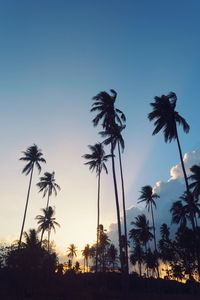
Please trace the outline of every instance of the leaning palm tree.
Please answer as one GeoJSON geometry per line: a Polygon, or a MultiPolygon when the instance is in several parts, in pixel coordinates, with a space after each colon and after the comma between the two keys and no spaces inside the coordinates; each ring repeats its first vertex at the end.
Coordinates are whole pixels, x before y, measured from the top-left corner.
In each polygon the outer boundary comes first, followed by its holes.
{"type": "Polygon", "coordinates": [[[19,249],[21,246],[21,242],[24,229],[25,222],[30,193],[32,180],[33,174],[34,166],[36,166],[40,174],[41,170],[40,162],[41,163],[46,163],[46,160],[42,157],[43,155],[41,151],[38,147],[37,145],[33,144],[33,145],[27,148],[27,150],[22,152],[24,156],[19,159],[27,163],[23,169],[22,172],[23,173],[26,175],[30,174],[27,196],[24,213],[22,224],[19,241],[19,249]]]}
{"type": "Polygon", "coordinates": [[[57,191],[60,191],[61,189],[59,185],[55,182],[55,172],[50,173],[45,171],[44,176],[40,177],[40,181],[36,184],[39,188],[39,192],[43,192],[43,197],[45,197],[47,193],[47,202],[46,209],[48,209],[49,205],[49,201],[52,194],[53,192],[56,197],[57,195],[57,191]]]}
{"type": "Polygon", "coordinates": [[[176,106],[177,98],[176,94],[173,92],[171,92],[167,95],[163,95],[160,97],[157,96],[154,98],[155,102],[149,104],[153,107],[153,111],[148,114],[149,121],[154,121],[155,128],[153,132],[153,136],[159,132],[163,129],[164,133],[164,138],[166,143],[175,140],[177,141],[181,164],[185,181],[186,190],[189,195],[189,189],[188,180],[184,164],[182,152],[181,148],[178,134],[177,125],[178,124],[182,126],[185,133],[188,133],[190,128],[188,124],[184,118],[175,110],[176,106]]]}
{"type": "MultiPolygon", "coordinates": [[[[98,125],[101,120],[102,124],[103,130],[110,131],[114,128],[116,123],[120,125],[123,125],[123,123],[126,119],[124,114],[120,110],[115,108],[115,103],[117,95],[116,91],[112,90],[109,91],[111,91],[111,95],[104,91],[99,93],[95,96],[93,98],[94,102],[92,106],[91,112],[97,112],[96,116],[93,120],[93,125],[96,126],[98,125]]],[[[115,167],[114,150],[114,144],[112,138],[111,147],[112,169],[113,176],[113,180],[115,196],[117,216],[118,230],[118,235],[120,255],[120,260],[122,272],[124,271],[123,255],[122,251],[121,238],[121,227],[120,214],[119,203],[117,183],[115,167]]]]}
{"type": "Polygon", "coordinates": [[[124,140],[122,136],[122,132],[125,128],[127,126],[123,125],[119,125],[115,123],[113,127],[111,129],[100,132],[100,135],[105,139],[103,143],[106,145],[113,143],[113,148],[115,149],[117,145],[118,152],[120,171],[121,182],[122,192],[122,200],[123,208],[124,228],[124,235],[126,240],[125,247],[125,265],[126,271],[128,274],[129,266],[128,268],[129,263],[128,258],[128,240],[127,229],[126,214],[125,195],[124,184],[124,180],[122,164],[121,154],[124,150],[125,146],[124,140]]]}
{"type": "Polygon", "coordinates": [[[56,223],[55,212],[55,211],[50,205],[48,208],[44,209],[42,209],[43,215],[37,215],[35,219],[39,221],[37,222],[39,226],[38,228],[38,232],[42,232],[41,234],[41,238],[40,243],[42,244],[43,235],[46,230],[48,233],[48,238],[47,242],[48,248],[48,253],[49,251],[50,241],[50,237],[51,231],[53,228],[54,232],[56,231],[55,226],[60,227],[60,225],[57,221],[56,223]]]}
{"type": "Polygon", "coordinates": [[[98,180],[97,202],[97,241],[96,260],[96,273],[97,271],[98,251],[99,239],[99,235],[100,215],[100,191],[101,177],[101,173],[103,169],[105,170],[106,174],[108,173],[107,168],[105,163],[107,162],[110,155],[105,155],[105,152],[102,143],[96,143],[94,146],[90,145],[88,146],[91,152],[91,154],[87,154],[83,155],[83,159],[84,157],[87,161],[88,160],[85,164],[86,165],[88,165],[90,170],[93,172],[95,170],[98,180]]]}
{"type": "Polygon", "coordinates": [[[77,256],[77,246],[76,248],[75,244],[70,244],[70,246],[66,249],[68,250],[67,255],[70,259],[71,257],[71,261],[73,262],[73,258],[77,256]]]}

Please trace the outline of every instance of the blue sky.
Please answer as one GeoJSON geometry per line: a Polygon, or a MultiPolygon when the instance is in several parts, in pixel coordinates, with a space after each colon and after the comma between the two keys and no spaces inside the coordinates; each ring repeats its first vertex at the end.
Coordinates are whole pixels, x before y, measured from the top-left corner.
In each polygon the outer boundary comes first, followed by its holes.
{"type": "MultiPolygon", "coordinates": [[[[118,93],[117,106],[124,111],[127,117],[127,126],[125,134],[126,149],[124,155],[124,164],[126,184],[127,208],[136,203],[141,187],[147,184],[153,185],[160,180],[168,180],[170,168],[179,162],[176,143],[165,144],[162,134],[152,137],[153,126],[147,119],[147,115],[150,110],[149,104],[155,95],[159,95],[174,91],[178,95],[177,109],[186,119],[191,126],[191,131],[187,136],[180,131],[180,136],[183,152],[189,152],[200,147],[199,129],[200,94],[199,89],[200,47],[200,2],[196,0],[153,1],[143,0],[121,1],[117,0],[41,1],[11,1],[0,1],[0,80],[1,84],[0,93],[1,187],[1,200],[3,216],[0,220],[0,238],[16,238],[20,230],[21,222],[25,201],[28,178],[20,174],[23,166],[18,160],[22,151],[33,143],[38,144],[42,149],[48,164],[43,171],[55,171],[57,181],[63,189],[56,199],[52,198],[52,205],[56,206],[57,219],[61,225],[55,238],[60,247],[66,247],[71,241],[80,245],[95,238],[96,210],[96,179],[83,164],[81,156],[88,151],[87,146],[101,139],[97,135],[98,130],[92,127],[92,116],[89,112],[91,105],[91,98],[101,90],[115,89],[118,93]],[[4,222],[8,224],[5,229],[4,222]]],[[[111,175],[102,180],[102,222],[108,226],[109,222],[114,222],[116,217],[111,175]]],[[[37,225],[33,219],[45,202],[33,186],[27,218],[26,229],[37,225]]],[[[38,176],[35,172],[34,183],[38,182],[38,176]]]]}

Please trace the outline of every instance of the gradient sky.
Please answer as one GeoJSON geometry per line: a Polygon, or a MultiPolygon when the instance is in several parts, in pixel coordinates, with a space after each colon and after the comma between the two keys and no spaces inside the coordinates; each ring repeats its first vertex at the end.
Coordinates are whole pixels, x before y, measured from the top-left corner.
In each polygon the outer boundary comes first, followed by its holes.
{"type": "MultiPolygon", "coordinates": [[[[91,98],[100,91],[114,89],[118,92],[117,105],[127,115],[127,127],[124,135],[126,147],[123,157],[125,175],[127,208],[136,204],[142,186],[148,184],[153,185],[159,180],[168,180],[170,168],[179,161],[176,143],[165,144],[162,134],[152,137],[153,126],[147,119],[147,115],[150,110],[149,104],[155,95],[159,95],[174,91],[178,95],[177,109],[186,119],[191,126],[191,131],[187,136],[180,131],[180,137],[183,153],[200,148],[199,125],[200,98],[199,83],[200,55],[200,0],[194,0],[104,0],[100,1],[96,0],[53,0],[0,0],[0,7],[0,139],[1,143],[0,170],[1,183],[0,192],[1,201],[0,232],[0,239],[12,240],[19,237],[29,178],[20,174],[24,163],[18,160],[23,150],[35,143],[41,148],[47,161],[42,171],[55,171],[55,177],[62,190],[56,198],[52,196],[51,205],[56,207],[56,217],[61,226],[55,237],[58,248],[63,251],[72,241],[81,248],[84,244],[95,240],[96,217],[96,176],[90,173],[81,156],[89,151],[86,145],[101,141],[97,134],[100,128],[93,128],[91,121],[93,116],[89,111],[92,103],[91,98]]],[[[101,222],[108,228],[109,224],[116,221],[116,215],[111,173],[105,176],[102,183],[101,222]]],[[[38,192],[34,184],[38,182],[38,175],[36,171],[34,178],[25,228],[36,227],[35,217],[46,202],[38,192]]]]}

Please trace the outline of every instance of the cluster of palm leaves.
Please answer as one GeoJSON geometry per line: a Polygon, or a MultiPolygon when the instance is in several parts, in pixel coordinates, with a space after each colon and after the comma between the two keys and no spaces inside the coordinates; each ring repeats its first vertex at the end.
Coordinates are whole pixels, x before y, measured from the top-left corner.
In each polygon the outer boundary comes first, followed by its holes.
{"type": "MultiPolygon", "coordinates": [[[[200,189],[200,166],[194,165],[190,170],[192,175],[188,177],[186,173],[177,127],[177,124],[183,127],[184,132],[188,133],[190,128],[186,120],[174,109],[176,108],[177,96],[172,92],[167,95],[163,95],[160,97],[155,97],[154,102],[150,104],[153,109],[151,113],[149,113],[148,117],[150,121],[154,121],[155,128],[152,135],[154,135],[163,130],[164,134],[165,142],[170,142],[175,139],[177,142],[186,190],[180,197],[178,201],[174,202],[170,210],[172,217],[172,223],[180,225],[173,241],[169,237],[169,229],[165,223],[160,228],[161,239],[158,244],[159,252],[157,247],[153,207],[156,208],[156,199],[160,197],[154,193],[151,186],[146,186],[142,188],[139,202],[145,201],[147,207],[151,214],[151,225],[144,214],[137,217],[133,223],[134,227],[130,232],[129,236],[134,241],[134,247],[130,259],[133,265],[138,265],[140,276],[142,272],[142,266],[146,266],[147,276],[150,268],[153,272],[157,271],[157,276],[159,276],[159,260],[170,265],[170,272],[176,278],[182,279],[184,274],[188,274],[190,278],[195,274],[200,275],[200,229],[198,226],[198,219],[200,216],[200,205],[199,201],[200,189]],[[154,250],[151,250],[149,242],[154,239],[154,250]]],[[[168,275],[170,274],[168,269],[168,275]]]]}
{"type": "Polygon", "coordinates": [[[103,91],[94,96],[91,112],[97,112],[97,114],[92,121],[94,126],[99,125],[100,121],[103,130],[99,132],[100,136],[104,138],[104,142],[97,143],[93,146],[90,145],[91,154],[85,154],[83,157],[88,161],[84,164],[88,165],[91,171],[95,170],[97,175],[98,181],[97,204],[97,231],[96,254],[96,272],[98,271],[99,249],[99,243],[100,235],[99,237],[100,214],[100,191],[101,173],[103,168],[107,174],[108,172],[105,164],[109,158],[111,158],[112,164],[112,170],[114,190],[116,206],[118,229],[119,251],[120,263],[122,272],[128,272],[128,261],[127,238],[126,213],[125,204],[124,182],[122,168],[121,152],[124,148],[124,141],[122,136],[122,132],[125,127],[125,123],[126,119],[124,113],[115,106],[117,95],[116,91],[110,90],[111,94],[103,91]],[[124,234],[122,236],[120,209],[116,172],[115,159],[115,151],[116,147],[118,150],[119,162],[121,179],[122,191],[123,219],[124,217],[124,234]],[[104,145],[110,145],[110,154],[106,155],[104,149],[104,145]],[[125,237],[125,243],[123,243],[123,236],[125,237]]]}
{"type": "MultiPolygon", "coordinates": [[[[41,237],[40,244],[42,245],[43,236],[46,230],[48,234],[47,244],[48,252],[50,249],[50,237],[52,229],[55,231],[55,227],[60,225],[56,222],[55,215],[55,210],[49,204],[49,200],[53,193],[57,196],[57,191],[60,191],[60,187],[55,181],[55,172],[50,173],[46,171],[42,177],[41,176],[39,182],[35,185],[39,188],[39,192],[43,192],[43,197],[47,196],[47,201],[46,208],[42,209],[43,216],[42,214],[35,217],[38,222],[38,232],[41,232],[41,237]]],[[[21,172],[26,175],[30,175],[27,195],[24,213],[18,246],[19,250],[22,243],[23,232],[26,239],[27,233],[24,233],[24,229],[27,211],[30,195],[31,188],[33,177],[33,173],[35,166],[38,170],[40,174],[41,170],[41,163],[46,163],[46,161],[43,157],[43,153],[38,147],[37,145],[33,144],[32,146],[28,147],[26,151],[23,151],[23,156],[19,159],[27,163],[21,172]]]]}

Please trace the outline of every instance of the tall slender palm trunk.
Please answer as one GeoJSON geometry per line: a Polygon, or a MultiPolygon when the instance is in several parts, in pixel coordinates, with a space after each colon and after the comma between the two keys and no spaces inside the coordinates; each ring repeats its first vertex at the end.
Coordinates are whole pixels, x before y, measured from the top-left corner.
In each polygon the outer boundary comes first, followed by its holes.
{"type": "Polygon", "coordinates": [[[156,267],[158,279],[160,276],[159,271],[159,267],[157,255],[158,254],[157,249],[156,235],[155,231],[155,227],[154,216],[152,202],[151,203],[151,213],[152,219],[153,229],[154,241],[154,245],[156,257],[156,267]]]}
{"type": "Polygon", "coordinates": [[[114,151],[113,143],[111,143],[111,147],[112,165],[113,178],[114,188],[116,204],[117,217],[118,229],[119,248],[120,252],[120,260],[122,274],[124,271],[123,256],[122,252],[121,229],[120,212],[119,205],[118,192],[117,187],[117,183],[115,169],[114,151]]]}
{"type": "Polygon", "coordinates": [[[129,273],[129,269],[128,254],[128,239],[127,230],[126,213],[125,199],[124,182],[122,166],[122,163],[120,147],[119,140],[118,142],[118,152],[119,156],[120,170],[121,180],[122,190],[122,194],[123,210],[124,224],[125,242],[125,269],[126,273],[129,273]]]}
{"type": "Polygon", "coordinates": [[[50,239],[51,229],[49,229],[48,232],[48,252],[50,252],[50,239]]]}
{"type": "Polygon", "coordinates": [[[30,176],[28,188],[27,197],[26,201],[24,214],[23,219],[21,230],[20,235],[18,247],[19,250],[21,246],[21,242],[24,229],[25,222],[27,210],[29,199],[30,192],[31,188],[32,178],[33,174],[34,164],[33,164],[30,176]]]}
{"type": "Polygon", "coordinates": [[[96,254],[96,262],[95,271],[97,274],[98,268],[98,261],[99,245],[99,233],[100,217],[100,177],[101,173],[99,169],[98,174],[98,187],[97,202],[97,239],[96,254]]]}
{"type": "Polygon", "coordinates": [[[48,210],[50,197],[50,190],[48,190],[48,194],[47,201],[46,210],[48,210]]]}

